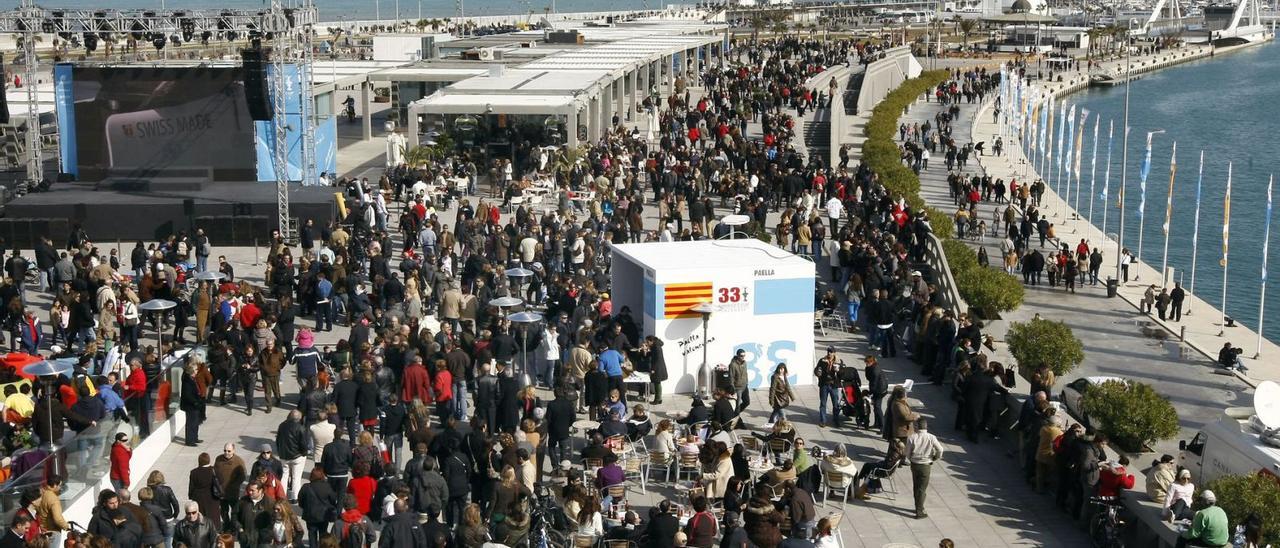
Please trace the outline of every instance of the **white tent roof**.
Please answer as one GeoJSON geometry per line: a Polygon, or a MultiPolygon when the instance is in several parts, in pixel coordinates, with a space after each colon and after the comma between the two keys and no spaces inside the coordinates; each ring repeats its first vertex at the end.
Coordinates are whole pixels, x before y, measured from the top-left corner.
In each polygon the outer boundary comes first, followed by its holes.
{"type": "Polygon", "coordinates": [[[814,264],[806,259],[754,238],[730,240],[707,240],[687,242],[656,242],[633,244],[621,244],[612,246],[612,252],[626,257],[635,263],[654,270],[714,270],[724,268],[748,268],[790,266],[812,269],[814,264]]]}
{"type": "Polygon", "coordinates": [[[420,101],[426,112],[444,114],[472,114],[485,112],[492,106],[495,112],[501,114],[524,115],[550,114],[555,111],[577,109],[579,104],[575,97],[563,94],[553,95],[468,94],[447,94],[437,93],[420,101]]]}

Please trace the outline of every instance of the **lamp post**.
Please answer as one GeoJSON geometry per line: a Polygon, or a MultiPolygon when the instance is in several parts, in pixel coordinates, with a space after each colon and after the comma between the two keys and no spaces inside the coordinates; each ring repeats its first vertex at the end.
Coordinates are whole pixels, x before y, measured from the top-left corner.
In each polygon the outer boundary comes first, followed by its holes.
{"type": "Polygon", "coordinates": [[[1119,225],[1117,236],[1116,261],[1116,278],[1117,284],[1121,283],[1122,261],[1125,213],[1124,208],[1124,197],[1127,179],[1127,162],[1129,127],[1130,77],[1131,67],[1130,63],[1131,51],[1129,41],[1134,22],[1131,18],[1128,23],[1128,30],[1125,37],[1125,76],[1124,114],[1122,152],[1122,166],[1120,190],[1119,194],[1120,198],[1119,225]]]}
{"type": "Polygon", "coordinates": [[[712,303],[706,302],[693,307],[691,310],[700,314],[702,319],[703,340],[702,349],[702,365],[700,371],[703,383],[704,391],[699,397],[704,398],[710,395],[712,382],[714,377],[708,365],[707,355],[709,342],[708,335],[708,328],[709,322],[713,309],[712,303]]]}

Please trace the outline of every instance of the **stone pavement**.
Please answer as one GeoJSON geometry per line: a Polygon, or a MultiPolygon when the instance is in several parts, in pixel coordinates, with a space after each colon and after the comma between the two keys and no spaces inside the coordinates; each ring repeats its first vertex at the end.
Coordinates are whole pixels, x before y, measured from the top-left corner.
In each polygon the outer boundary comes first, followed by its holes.
{"type": "MultiPolygon", "coordinates": [[[[926,507],[930,517],[920,520],[913,519],[909,471],[903,470],[896,478],[897,500],[879,496],[868,502],[854,502],[838,506],[838,499],[819,513],[840,509],[847,513],[841,527],[845,548],[884,546],[896,542],[931,548],[943,537],[953,538],[959,546],[1085,546],[1084,534],[1045,499],[1031,496],[1018,475],[1004,473],[1013,462],[1002,444],[989,443],[976,445],[965,442],[950,427],[955,413],[947,389],[918,385],[912,395],[914,407],[935,419],[933,430],[947,447],[948,454],[934,469],[926,507]]],[[[186,498],[186,478],[201,451],[215,456],[225,442],[235,443],[241,456],[250,462],[263,442],[274,439],[275,429],[286,418],[283,410],[245,416],[242,404],[223,407],[211,406],[200,435],[206,442],[196,449],[174,443],[162,455],[154,468],[163,471],[180,499],[186,498]]],[[[842,443],[858,463],[881,459],[886,444],[870,432],[848,429],[820,429],[816,427],[816,388],[804,387],[796,389],[799,397],[790,414],[802,437],[830,449],[842,443]]],[[[845,362],[857,363],[866,350],[864,336],[828,332],[829,338],[820,335],[815,345],[820,354],[829,345],[836,346],[845,362]]],[[[219,249],[214,252],[228,255],[239,276],[261,284],[264,265],[255,263],[253,248],[219,249]]],[[[768,420],[767,390],[757,390],[746,416],[747,423],[757,428],[768,420]]],[[[914,377],[918,369],[903,357],[880,362],[894,383],[914,377]]],[[[690,398],[673,395],[654,411],[660,418],[688,410],[690,398]]],[[[670,487],[651,487],[648,493],[635,497],[634,505],[642,507],[654,504],[662,497],[675,497],[670,487]]],[[[287,410],[293,407],[298,391],[296,382],[287,375],[283,380],[287,410]]],[[[318,334],[317,345],[333,344],[348,333],[340,326],[335,332],[318,334]]],[[[299,327],[313,325],[310,317],[299,319],[299,327]]]]}
{"type": "MultiPolygon", "coordinates": [[[[896,543],[921,547],[935,547],[941,538],[950,537],[959,546],[1087,546],[1084,533],[1044,497],[1032,497],[1018,474],[1005,473],[1014,462],[1002,443],[971,444],[951,428],[955,415],[948,389],[918,384],[912,394],[913,408],[934,419],[932,430],[945,444],[948,454],[934,467],[926,506],[929,518],[914,520],[910,474],[905,469],[895,476],[896,497],[876,496],[871,501],[843,503],[837,499],[819,510],[820,515],[837,509],[846,512],[840,532],[845,548],[880,547],[896,543]]],[[[209,419],[201,427],[202,447],[191,448],[178,444],[170,445],[154,468],[163,471],[180,499],[186,499],[188,475],[201,451],[216,455],[225,442],[236,443],[238,453],[250,463],[262,442],[274,439],[276,428],[287,416],[283,410],[245,416],[242,405],[209,406],[209,419]]],[[[800,437],[829,449],[841,443],[858,464],[882,458],[886,443],[867,430],[816,428],[816,387],[800,387],[788,417],[796,423],[800,437]]],[[[372,179],[381,161],[382,141],[376,137],[370,142],[342,146],[340,165],[357,167],[340,171],[345,174],[360,175],[367,169],[372,179]]],[[[214,254],[226,254],[239,276],[261,284],[266,250],[218,248],[214,254]]],[[[863,335],[828,332],[828,336],[819,335],[815,345],[818,355],[828,346],[835,346],[846,363],[856,363],[867,350],[863,335]]],[[[917,376],[918,368],[903,357],[880,361],[893,384],[917,376]]],[[[767,390],[756,390],[745,416],[748,424],[757,429],[768,420],[767,390]]],[[[674,489],[649,483],[647,494],[631,493],[635,507],[648,507],[664,497],[675,497],[674,489]]],[[[687,411],[690,399],[685,396],[671,396],[653,411],[659,418],[687,411]]],[[[288,375],[283,379],[286,410],[294,407],[299,387],[288,375]]],[[[333,344],[348,331],[340,326],[335,332],[318,334],[317,345],[333,344]]],[[[647,208],[646,227],[656,223],[656,208],[647,208]]],[[[310,318],[299,318],[298,327],[313,325],[310,318]]],[[[770,217],[770,226],[776,222],[776,212],[770,217]]],[[[811,364],[792,364],[796,367],[811,367],[811,364]]]]}
{"type": "MultiPolygon", "coordinates": [[[[1252,406],[1251,385],[1233,376],[1220,374],[1202,354],[1185,350],[1175,342],[1177,331],[1165,332],[1155,318],[1138,313],[1133,303],[1140,299],[1143,286],[1132,282],[1121,289],[1122,299],[1107,299],[1104,285],[1078,287],[1074,294],[1046,286],[1027,287],[1024,305],[989,324],[986,330],[1001,340],[1009,322],[1028,320],[1035,315],[1065,322],[1085,344],[1086,362],[1058,382],[1057,390],[1078,377],[1097,375],[1121,376],[1151,384],[1176,405],[1183,430],[1179,437],[1156,445],[1157,452],[1176,454],[1177,439],[1189,439],[1201,425],[1217,420],[1226,406],[1252,406]]],[[[989,107],[962,103],[960,119],[953,123],[953,134],[960,143],[986,141],[988,151],[997,131],[989,107]]],[[[1066,205],[1050,190],[1045,196],[1042,209],[1047,211],[1062,241],[1074,244],[1084,237],[1092,243],[1109,241],[1088,222],[1063,219],[1070,214],[1066,205]]],[[[984,171],[997,178],[1024,180],[1020,149],[1006,138],[1005,156],[971,157],[968,168],[960,171],[970,175],[984,171]]],[[[922,196],[929,204],[950,213],[957,209],[947,187],[945,164],[935,160],[921,175],[922,196]]],[[[1193,322],[1212,320],[1215,335],[1218,315],[1210,306],[1198,300],[1192,304],[1197,314],[1183,318],[1190,335],[1202,333],[1206,327],[1195,327],[1193,322]]],[[[918,103],[904,119],[909,123],[931,121],[939,108],[936,104],[918,103]]],[[[1000,239],[988,235],[980,242],[969,243],[985,247],[994,267],[1000,266],[1000,239]]],[[[1114,240],[1103,246],[1104,258],[1102,277],[1114,274],[1116,250],[1114,240]]],[[[980,203],[977,218],[986,220],[990,226],[995,203],[980,203]]],[[[1060,86],[1078,85],[1086,75],[1068,73],[1060,86]]],[[[1013,361],[1002,344],[995,357],[1008,364],[1013,361]]],[[[1143,280],[1156,279],[1156,272],[1143,264],[1143,280]]],[[[1037,176],[1031,171],[1028,180],[1037,176]]]]}

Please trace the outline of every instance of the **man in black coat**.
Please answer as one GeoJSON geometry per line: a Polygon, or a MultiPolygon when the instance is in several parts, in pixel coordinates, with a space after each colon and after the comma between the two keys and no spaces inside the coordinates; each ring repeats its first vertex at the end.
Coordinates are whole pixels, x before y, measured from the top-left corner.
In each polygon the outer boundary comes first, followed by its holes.
{"type": "Polygon", "coordinates": [[[662,383],[669,378],[662,347],[664,342],[653,336],[647,336],[641,349],[642,353],[647,356],[653,393],[651,404],[658,405],[662,403],[662,383]]]}
{"type": "Polygon", "coordinates": [[[674,515],[672,504],[666,500],[662,500],[654,510],[646,531],[647,541],[643,548],[675,548],[675,536],[680,528],[679,519],[674,515]]]}
{"type": "Polygon", "coordinates": [[[181,383],[180,408],[186,415],[185,424],[185,442],[188,446],[193,447],[202,442],[199,438],[199,426],[205,419],[206,403],[204,398],[199,393],[197,382],[194,376],[195,370],[194,366],[188,366],[188,370],[184,372],[181,383]]]}
{"type": "Polygon", "coordinates": [[[446,521],[452,527],[461,521],[463,513],[471,487],[470,480],[472,464],[466,451],[461,451],[461,446],[457,438],[449,438],[447,444],[447,455],[441,464],[442,473],[448,486],[449,496],[446,513],[446,521]]]}
{"type": "Polygon", "coordinates": [[[53,291],[57,286],[56,281],[55,266],[59,259],[58,253],[54,248],[51,241],[47,238],[41,237],[34,247],[36,263],[41,273],[41,291],[53,291]]]}
{"type": "Polygon", "coordinates": [[[548,439],[546,450],[546,457],[554,459],[552,462],[554,467],[559,467],[560,463],[567,459],[570,451],[570,434],[573,423],[576,419],[576,413],[575,404],[577,397],[573,390],[566,387],[556,389],[554,400],[548,404],[547,411],[545,415],[548,439]]]}
{"type": "Polygon", "coordinates": [[[419,524],[419,514],[411,510],[406,500],[398,499],[393,503],[394,515],[383,522],[383,526],[379,535],[378,548],[415,548],[429,546],[423,529],[419,524]]]}
{"type": "Polygon", "coordinates": [[[520,383],[510,372],[510,366],[499,360],[498,365],[498,424],[500,432],[513,433],[518,425],[520,414],[520,408],[517,396],[520,389],[520,383]]]}
{"type": "Polygon", "coordinates": [[[290,501],[295,500],[302,485],[303,472],[306,462],[306,457],[308,453],[306,441],[308,434],[302,422],[302,412],[294,408],[289,414],[288,418],[278,426],[276,438],[276,454],[284,468],[285,476],[279,478],[282,484],[287,483],[286,487],[290,501]]]}
{"type": "Polygon", "coordinates": [[[876,360],[875,356],[869,355],[864,358],[865,366],[864,374],[867,379],[867,387],[871,394],[871,400],[874,423],[872,427],[872,431],[881,431],[884,422],[883,407],[882,403],[883,399],[888,392],[888,383],[884,373],[880,369],[876,360]]]}
{"type": "Polygon", "coordinates": [[[334,439],[323,448],[320,465],[327,478],[329,484],[335,493],[345,493],[353,461],[351,444],[343,438],[343,431],[335,428],[334,439]]]}
{"type": "Polygon", "coordinates": [[[974,372],[964,383],[964,392],[961,410],[966,413],[966,430],[968,438],[973,442],[978,442],[978,432],[985,424],[986,411],[989,399],[998,395],[1007,394],[1007,390],[996,381],[995,377],[986,370],[974,372]]]}

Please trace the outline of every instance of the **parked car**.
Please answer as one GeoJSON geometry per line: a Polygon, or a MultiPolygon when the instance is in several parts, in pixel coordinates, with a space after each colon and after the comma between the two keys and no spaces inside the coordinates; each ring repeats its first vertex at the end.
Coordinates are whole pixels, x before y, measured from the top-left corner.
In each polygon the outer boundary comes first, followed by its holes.
{"type": "Polygon", "coordinates": [[[1078,379],[1066,385],[1060,393],[1059,400],[1069,414],[1088,429],[1093,429],[1095,425],[1091,424],[1088,415],[1083,411],[1082,400],[1084,395],[1090,386],[1099,385],[1107,382],[1114,381],[1125,383],[1125,379],[1113,376],[1091,376],[1078,379]]]}

